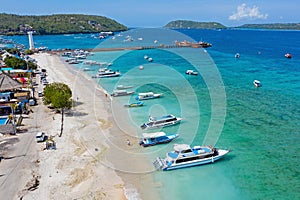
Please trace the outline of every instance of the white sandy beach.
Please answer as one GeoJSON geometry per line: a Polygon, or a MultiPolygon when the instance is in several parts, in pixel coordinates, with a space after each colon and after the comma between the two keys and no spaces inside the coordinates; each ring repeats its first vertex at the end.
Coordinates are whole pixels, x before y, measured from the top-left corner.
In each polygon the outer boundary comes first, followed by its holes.
{"type": "MultiPolygon", "coordinates": [[[[38,105],[31,108],[35,111],[23,122],[28,130],[27,134],[18,136],[30,138],[29,148],[24,159],[19,162],[21,170],[15,169],[10,177],[3,185],[4,189],[9,188],[8,183],[18,181],[18,176],[22,175],[16,187],[10,191],[7,197],[14,194],[13,199],[116,199],[158,199],[151,189],[152,178],[149,173],[154,169],[142,154],[136,154],[140,150],[134,129],[130,130],[133,134],[126,133],[115,123],[111,111],[111,98],[90,78],[72,66],[62,61],[59,56],[46,53],[41,53],[31,56],[38,61],[39,67],[47,69],[48,82],[63,82],[70,86],[73,93],[73,98],[76,102],[74,107],[65,116],[63,133],[62,137],[57,137],[60,131],[61,115],[54,112],[42,104],[42,99],[38,97],[38,105]],[[49,136],[53,136],[58,150],[44,150],[45,143],[37,143],[33,140],[37,131],[44,131],[49,136]],[[127,139],[131,140],[131,145],[127,146],[127,139]]],[[[41,91],[43,87],[40,83],[36,91],[41,91]]]]}
{"type": "Polygon", "coordinates": [[[94,82],[78,76],[67,69],[57,56],[53,56],[49,54],[37,54],[32,56],[38,61],[38,65],[47,70],[48,78],[48,82],[63,82],[71,87],[73,94],[73,99],[76,100],[76,105],[66,116],[64,122],[64,129],[62,137],[57,137],[60,130],[61,115],[55,113],[42,105],[41,98],[39,101],[39,109],[43,109],[44,114],[43,119],[37,118],[41,130],[46,132],[48,136],[53,136],[57,146],[57,150],[42,150],[45,144],[37,144],[38,156],[39,163],[38,167],[39,185],[36,190],[24,194],[23,199],[93,199],[125,199],[123,187],[124,183],[114,171],[100,163],[99,160],[105,152],[108,146],[105,142],[104,134],[110,126],[106,107],[109,101],[101,91],[94,93],[95,86],[94,82]],[[95,110],[91,110],[91,104],[90,100],[95,100],[103,103],[97,105],[99,109],[95,110]],[[95,114],[99,118],[95,119],[95,114]],[[98,111],[100,113],[93,113],[98,111]]]}

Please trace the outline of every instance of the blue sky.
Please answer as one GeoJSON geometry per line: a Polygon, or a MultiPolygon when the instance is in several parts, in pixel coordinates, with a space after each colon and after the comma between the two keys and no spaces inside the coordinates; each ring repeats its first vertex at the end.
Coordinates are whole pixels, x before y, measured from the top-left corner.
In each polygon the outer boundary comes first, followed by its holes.
{"type": "Polygon", "coordinates": [[[300,0],[291,0],[287,1],[279,0],[246,0],[242,1],[238,0],[153,0],[115,0],[113,1],[107,0],[26,0],[2,0],[0,8],[0,13],[5,13],[25,15],[39,15],[62,14],[86,14],[106,16],[115,20],[129,27],[161,27],[173,20],[182,19],[188,20],[209,22],[213,21],[222,23],[226,26],[235,26],[247,23],[263,23],[300,22],[300,0]]]}

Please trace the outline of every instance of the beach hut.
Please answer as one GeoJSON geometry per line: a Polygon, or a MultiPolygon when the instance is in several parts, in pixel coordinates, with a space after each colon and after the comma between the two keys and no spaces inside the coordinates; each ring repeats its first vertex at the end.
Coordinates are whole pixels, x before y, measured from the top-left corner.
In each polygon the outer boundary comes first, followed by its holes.
{"type": "Polygon", "coordinates": [[[1,73],[3,74],[0,74],[0,91],[6,91],[18,89],[22,87],[23,85],[6,74],[5,73],[1,73]]]}

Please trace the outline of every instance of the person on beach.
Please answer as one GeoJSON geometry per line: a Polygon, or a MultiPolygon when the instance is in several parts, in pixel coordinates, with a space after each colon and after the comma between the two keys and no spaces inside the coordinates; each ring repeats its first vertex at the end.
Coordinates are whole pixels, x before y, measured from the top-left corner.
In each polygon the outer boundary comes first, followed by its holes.
{"type": "Polygon", "coordinates": [[[127,145],[130,146],[131,144],[128,138],[127,140],[127,145]]]}

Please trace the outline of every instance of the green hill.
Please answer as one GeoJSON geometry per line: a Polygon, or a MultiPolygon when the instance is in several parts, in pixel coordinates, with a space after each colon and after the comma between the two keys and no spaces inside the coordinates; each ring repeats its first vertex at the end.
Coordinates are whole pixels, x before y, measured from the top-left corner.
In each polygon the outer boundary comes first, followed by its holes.
{"type": "Polygon", "coordinates": [[[241,26],[235,27],[237,28],[241,28],[258,29],[272,29],[293,30],[300,30],[300,23],[273,23],[271,24],[246,24],[241,26]]]}
{"type": "Polygon", "coordinates": [[[25,34],[29,31],[32,30],[41,35],[50,34],[59,34],[82,33],[95,33],[101,31],[121,31],[128,30],[127,27],[119,23],[114,20],[101,16],[90,15],[72,14],[59,14],[55,15],[35,16],[23,16],[11,14],[6,14],[2,13],[0,16],[0,34],[10,35],[21,34],[25,34]]]}
{"type": "Polygon", "coordinates": [[[200,29],[215,29],[226,28],[225,26],[217,22],[198,22],[186,20],[175,20],[170,22],[166,25],[163,27],[167,28],[171,28],[178,29],[183,28],[200,29]]]}

